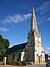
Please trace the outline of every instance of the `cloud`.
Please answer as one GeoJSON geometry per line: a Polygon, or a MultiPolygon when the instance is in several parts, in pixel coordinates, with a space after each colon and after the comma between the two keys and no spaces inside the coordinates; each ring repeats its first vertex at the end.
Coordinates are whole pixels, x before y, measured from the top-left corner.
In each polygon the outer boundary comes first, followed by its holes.
{"type": "Polygon", "coordinates": [[[45,1],[47,2],[42,3],[36,10],[40,12],[40,14],[45,13],[49,10],[50,10],[49,7],[50,9],[50,1],[45,1]]]}
{"type": "Polygon", "coordinates": [[[49,16],[48,21],[50,21],[50,17],[49,16]]]}
{"type": "Polygon", "coordinates": [[[50,55],[50,47],[47,47],[45,53],[49,55],[50,55]]]}
{"type": "Polygon", "coordinates": [[[25,21],[32,16],[31,15],[30,13],[27,14],[20,14],[22,15],[18,14],[17,14],[13,16],[8,16],[5,18],[4,19],[3,21],[2,19],[2,23],[7,23],[11,24],[12,23],[16,23],[25,21]]]}
{"type": "Polygon", "coordinates": [[[42,17],[38,16],[40,17],[36,20],[38,20],[38,24],[44,23],[49,20],[45,17],[46,16],[42,17]]]}
{"type": "Polygon", "coordinates": [[[50,17],[50,13],[49,15],[50,9],[49,10],[50,6],[50,1],[47,1],[43,3],[38,7],[36,8],[37,16],[37,20],[39,24],[49,21],[50,21],[50,18],[47,17],[50,17]]]}
{"type": "Polygon", "coordinates": [[[49,52],[45,51],[46,54],[49,54],[47,53],[49,52]]]}
{"type": "Polygon", "coordinates": [[[47,47],[47,50],[50,50],[50,47],[47,47]]]}
{"type": "Polygon", "coordinates": [[[2,32],[6,32],[10,30],[5,28],[4,28],[0,28],[1,33],[2,32]]]}

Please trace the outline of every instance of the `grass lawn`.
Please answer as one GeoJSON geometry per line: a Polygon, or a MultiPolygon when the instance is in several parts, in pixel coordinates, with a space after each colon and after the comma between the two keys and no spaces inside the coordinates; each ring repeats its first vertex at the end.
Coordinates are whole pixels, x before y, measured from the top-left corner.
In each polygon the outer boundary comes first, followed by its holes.
{"type": "Polygon", "coordinates": [[[4,64],[3,63],[3,61],[0,61],[0,65],[4,64]]]}

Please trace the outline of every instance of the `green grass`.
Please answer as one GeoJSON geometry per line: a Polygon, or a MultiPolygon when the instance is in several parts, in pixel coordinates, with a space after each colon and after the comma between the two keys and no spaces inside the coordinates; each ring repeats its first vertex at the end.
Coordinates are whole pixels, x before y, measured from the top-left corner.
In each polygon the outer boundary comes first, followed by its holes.
{"type": "Polygon", "coordinates": [[[3,61],[1,61],[0,64],[1,66],[3,63],[3,61]]]}

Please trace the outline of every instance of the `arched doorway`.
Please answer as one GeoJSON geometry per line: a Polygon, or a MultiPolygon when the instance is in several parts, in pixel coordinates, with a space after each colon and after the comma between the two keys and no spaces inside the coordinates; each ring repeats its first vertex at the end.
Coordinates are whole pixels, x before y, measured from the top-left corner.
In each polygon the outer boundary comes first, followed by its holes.
{"type": "Polygon", "coordinates": [[[38,61],[38,63],[42,63],[42,55],[39,56],[37,53],[38,61]]]}

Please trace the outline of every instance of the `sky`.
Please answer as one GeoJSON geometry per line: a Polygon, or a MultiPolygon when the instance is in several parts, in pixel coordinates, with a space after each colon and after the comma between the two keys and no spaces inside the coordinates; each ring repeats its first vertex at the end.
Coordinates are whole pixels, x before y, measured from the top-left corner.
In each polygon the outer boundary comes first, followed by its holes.
{"type": "Polygon", "coordinates": [[[41,34],[43,46],[46,53],[50,54],[50,0],[0,0],[0,33],[3,37],[4,38],[8,39],[10,43],[10,47],[13,47],[11,46],[16,45],[22,43],[27,42],[28,38],[27,40],[28,34],[29,30],[30,32],[31,24],[31,19],[32,7],[34,6],[36,17],[38,28],[38,29],[41,34]]]}

